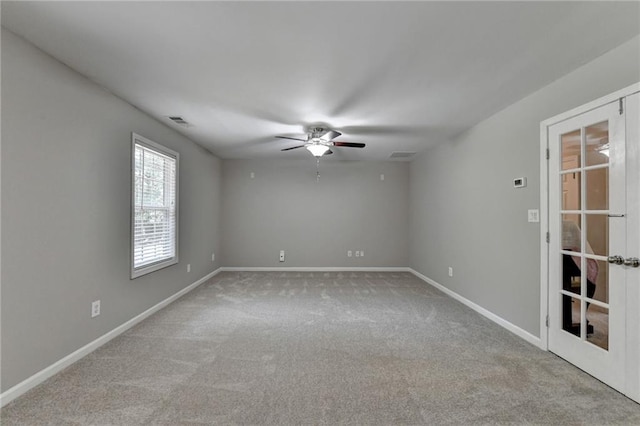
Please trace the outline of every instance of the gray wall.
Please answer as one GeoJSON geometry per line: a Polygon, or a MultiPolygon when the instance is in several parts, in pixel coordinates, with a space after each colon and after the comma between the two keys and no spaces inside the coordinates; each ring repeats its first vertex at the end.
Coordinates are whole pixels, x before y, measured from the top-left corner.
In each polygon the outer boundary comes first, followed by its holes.
{"type": "Polygon", "coordinates": [[[111,330],[214,270],[218,266],[211,261],[211,254],[219,250],[220,161],[203,149],[97,86],[22,40],[2,30],[2,248],[2,317],[2,392],[111,330]],[[180,152],[180,263],[135,280],[129,280],[130,142],[133,131],[180,152]],[[90,319],[90,303],[101,299],[102,315],[90,319]],[[186,273],[186,263],[192,264],[191,273],[186,273]]]}
{"type": "Polygon", "coordinates": [[[324,266],[335,267],[408,266],[408,163],[393,162],[361,163],[323,159],[320,164],[321,181],[316,182],[316,163],[310,154],[307,159],[274,161],[224,160],[223,165],[223,261],[224,266],[275,267],[319,267],[324,266]],[[364,250],[364,258],[346,257],[349,250],[364,250]],[[286,260],[283,264],[278,261],[279,250],[286,250],[286,260]],[[380,174],[385,174],[385,181],[380,181],[380,174]],[[250,172],[255,172],[255,179],[250,178],[250,172]]]}
{"type": "Polygon", "coordinates": [[[442,144],[426,151],[410,165],[410,264],[412,268],[536,336],[539,336],[540,262],[539,224],[527,223],[527,209],[539,208],[540,121],[640,81],[640,43],[637,37],[489,118],[448,144],[442,144]],[[523,176],[528,178],[528,187],[514,190],[512,180],[523,176]],[[448,277],[447,266],[454,266],[454,277],[448,277]]]}

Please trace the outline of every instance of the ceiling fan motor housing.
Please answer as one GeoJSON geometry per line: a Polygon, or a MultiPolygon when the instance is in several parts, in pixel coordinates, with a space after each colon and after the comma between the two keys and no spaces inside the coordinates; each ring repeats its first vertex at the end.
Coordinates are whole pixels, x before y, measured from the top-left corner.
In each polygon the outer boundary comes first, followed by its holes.
{"type": "Polygon", "coordinates": [[[320,140],[321,138],[328,130],[322,127],[310,127],[309,132],[310,140],[316,140],[314,139],[320,140]]]}

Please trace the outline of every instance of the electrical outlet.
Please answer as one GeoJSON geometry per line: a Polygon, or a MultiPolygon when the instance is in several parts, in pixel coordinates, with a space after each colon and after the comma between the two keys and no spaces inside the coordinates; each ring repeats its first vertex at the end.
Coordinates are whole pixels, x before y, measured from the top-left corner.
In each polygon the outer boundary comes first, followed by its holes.
{"type": "Polygon", "coordinates": [[[281,250],[279,256],[279,260],[280,262],[284,262],[285,260],[285,251],[283,250],[281,250]]]}
{"type": "Polygon", "coordinates": [[[92,302],[91,307],[91,317],[93,318],[100,315],[100,300],[95,300],[97,301],[92,302]]]}
{"type": "Polygon", "coordinates": [[[529,209],[528,212],[528,222],[538,223],[540,221],[539,216],[539,210],[537,209],[529,209]]]}
{"type": "Polygon", "coordinates": [[[191,271],[191,265],[189,264],[187,264],[187,273],[190,273],[191,271]]]}
{"type": "Polygon", "coordinates": [[[453,277],[453,269],[452,267],[448,267],[448,275],[449,277],[453,277]]]}
{"type": "Polygon", "coordinates": [[[255,173],[253,172],[250,173],[250,178],[253,179],[255,178],[255,173]]]}
{"type": "Polygon", "coordinates": [[[348,250],[347,252],[347,256],[350,257],[352,257],[352,250],[348,250]]]}
{"type": "Polygon", "coordinates": [[[212,253],[211,258],[212,261],[215,261],[215,255],[216,254],[212,253]]]}
{"type": "Polygon", "coordinates": [[[385,176],[384,174],[380,174],[380,180],[383,181],[385,180],[385,176]]]}
{"type": "Polygon", "coordinates": [[[362,249],[360,252],[360,257],[364,257],[364,252],[362,249]]]}
{"type": "Polygon", "coordinates": [[[360,251],[356,251],[355,253],[355,257],[360,257],[360,251]]]}

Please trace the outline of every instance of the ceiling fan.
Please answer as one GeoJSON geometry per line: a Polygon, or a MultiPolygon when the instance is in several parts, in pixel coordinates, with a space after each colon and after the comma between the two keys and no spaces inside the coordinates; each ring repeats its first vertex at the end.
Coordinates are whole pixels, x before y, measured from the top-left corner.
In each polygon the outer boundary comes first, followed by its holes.
{"type": "Polygon", "coordinates": [[[327,128],[325,127],[317,126],[309,128],[306,139],[284,136],[277,136],[275,138],[295,140],[304,142],[304,144],[292,147],[282,149],[281,151],[287,151],[300,148],[305,148],[311,152],[314,157],[321,157],[324,155],[328,155],[333,153],[330,147],[339,147],[362,148],[366,147],[364,143],[343,142],[332,140],[342,135],[341,133],[327,128]]]}

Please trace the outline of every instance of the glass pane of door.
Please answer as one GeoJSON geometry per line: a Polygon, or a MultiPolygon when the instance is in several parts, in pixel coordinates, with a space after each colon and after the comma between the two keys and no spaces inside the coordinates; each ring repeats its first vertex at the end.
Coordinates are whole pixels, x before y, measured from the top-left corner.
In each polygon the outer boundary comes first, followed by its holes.
{"type": "Polygon", "coordinates": [[[608,121],[605,121],[586,127],[585,132],[585,161],[585,166],[591,166],[609,163],[609,136],[608,121]]]}

